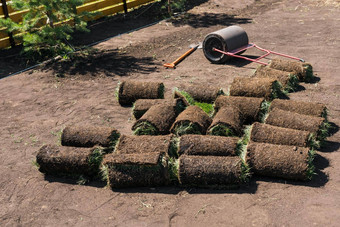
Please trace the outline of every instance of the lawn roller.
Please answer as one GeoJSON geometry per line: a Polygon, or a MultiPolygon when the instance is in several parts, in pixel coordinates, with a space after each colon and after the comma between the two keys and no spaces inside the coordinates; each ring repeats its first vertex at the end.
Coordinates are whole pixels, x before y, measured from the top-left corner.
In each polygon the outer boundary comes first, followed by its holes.
{"type": "Polygon", "coordinates": [[[271,54],[272,54],[304,62],[306,62],[301,58],[299,58],[276,52],[262,48],[253,43],[249,43],[248,36],[242,27],[234,25],[211,33],[206,36],[203,43],[203,49],[205,57],[211,62],[216,64],[220,63],[224,63],[233,57],[239,58],[265,65],[269,64],[261,61],[259,61],[263,58],[271,54]],[[256,48],[266,53],[255,59],[253,59],[240,55],[248,49],[256,48]]]}

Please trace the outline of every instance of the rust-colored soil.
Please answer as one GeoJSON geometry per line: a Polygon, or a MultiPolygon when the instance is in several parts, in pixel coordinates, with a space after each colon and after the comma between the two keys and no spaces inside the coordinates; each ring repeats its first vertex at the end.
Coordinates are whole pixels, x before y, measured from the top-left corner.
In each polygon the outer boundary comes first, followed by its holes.
{"type": "MultiPolygon", "coordinates": [[[[92,56],[83,56],[71,62],[64,61],[59,64],[50,64],[42,70],[36,69],[0,80],[1,145],[0,150],[0,222],[3,226],[197,226],[337,226],[340,221],[340,154],[339,150],[340,134],[338,127],[340,123],[340,76],[339,47],[340,24],[340,8],[333,5],[335,1],[309,0],[200,0],[196,7],[190,10],[183,20],[163,21],[155,25],[99,43],[95,46],[100,52],[92,56]],[[171,98],[172,88],[185,83],[203,84],[222,87],[226,91],[235,76],[249,77],[259,65],[241,60],[234,59],[224,65],[212,65],[204,56],[202,50],[197,50],[177,66],[176,70],[163,68],[162,64],[173,61],[188,50],[188,45],[203,40],[206,34],[232,24],[238,24],[244,28],[251,41],[262,47],[300,57],[311,63],[318,79],[310,83],[300,83],[305,88],[289,95],[292,100],[324,103],[329,109],[329,120],[334,127],[329,141],[315,159],[316,173],[312,181],[301,183],[264,177],[253,177],[248,185],[234,190],[221,190],[169,187],[141,188],[112,191],[99,182],[93,182],[88,185],[77,185],[74,181],[53,177],[45,177],[31,163],[42,144],[59,144],[58,136],[65,126],[73,124],[88,124],[113,127],[123,134],[132,135],[131,127],[134,122],[131,118],[131,107],[121,107],[114,95],[118,81],[129,79],[165,82],[165,98],[171,98]]],[[[120,33],[132,22],[108,23],[102,22],[97,34],[104,38],[105,33],[120,33]]],[[[0,73],[12,71],[17,58],[9,60],[0,52],[0,73]]],[[[243,54],[260,56],[258,51],[248,50],[243,54]]],[[[133,21],[142,25],[143,14],[133,21]]],[[[87,36],[92,39],[95,35],[87,36]]]]}

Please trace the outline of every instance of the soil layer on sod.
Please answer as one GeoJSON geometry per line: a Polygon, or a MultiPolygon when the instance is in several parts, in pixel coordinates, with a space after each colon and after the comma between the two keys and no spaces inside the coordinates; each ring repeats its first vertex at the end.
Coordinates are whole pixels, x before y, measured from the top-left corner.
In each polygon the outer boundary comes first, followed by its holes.
{"type": "Polygon", "coordinates": [[[266,119],[265,123],[276,126],[281,127],[295,129],[299,130],[308,131],[314,134],[314,135],[318,135],[319,128],[320,129],[321,129],[325,119],[324,118],[307,115],[292,112],[283,110],[276,108],[273,109],[273,110],[269,112],[268,116],[266,119]]]}
{"type": "Polygon", "coordinates": [[[235,137],[222,137],[218,136],[200,135],[184,135],[180,137],[179,148],[178,155],[190,155],[213,156],[234,156],[238,155],[238,142],[239,138],[235,137]]]}
{"type": "Polygon", "coordinates": [[[313,175],[314,167],[312,163],[313,158],[311,153],[308,148],[293,146],[282,145],[278,145],[266,143],[259,143],[251,142],[247,148],[247,160],[249,164],[252,171],[257,175],[276,177],[288,179],[299,180],[306,180],[310,179],[313,175]]]}
{"type": "Polygon", "coordinates": [[[296,61],[290,60],[276,59],[272,59],[269,65],[269,67],[275,69],[284,71],[288,72],[292,72],[297,75],[300,81],[303,81],[308,82],[312,79],[313,75],[313,71],[312,67],[310,63],[296,61]]]}
{"type": "Polygon", "coordinates": [[[103,161],[104,171],[103,169],[104,175],[108,182],[108,185],[112,188],[139,187],[149,186],[161,186],[167,184],[169,180],[167,161],[167,157],[159,152],[151,152],[153,153],[133,154],[109,154],[105,156],[103,161]]]}
{"type": "Polygon", "coordinates": [[[208,129],[208,134],[212,135],[221,136],[241,136],[242,132],[243,116],[242,118],[241,113],[238,108],[231,106],[225,106],[221,108],[220,108],[216,115],[215,115],[211,124],[209,128],[208,129]]]}
{"type": "Polygon", "coordinates": [[[236,156],[229,157],[225,156],[196,156],[182,155],[179,159],[179,180],[182,185],[204,187],[232,186],[237,185],[243,182],[247,177],[247,172],[245,167],[240,157],[236,156]]]}
{"type": "Polygon", "coordinates": [[[289,145],[296,146],[305,147],[309,145],[309,141],[311,134],[310,132],[280,127],[259,123],[257,122],[252,125],[252,127],[250,136],[250,140],[256,142],[276,144],[283,145],[289,145]]]}
{"type": "Polygon", "coordinates": [[[271,100],[280,96],[281,94],[281,86],[277,80],[276,79],[266,78],[259,78],[235,77],[230,87],[230,95],[233,96],[257,97],[262,98],[262,97],[267,100],[271,100]]]}
{"type": "Polygon", "coordinates": [[[243,118],[245,124],[249,124],[259,119],[259,114],[261,109],[261,105],[264,101],[264,98],[247,97],[237,96],[224,96],[220,95],[216,100],[214,104],[215,112],[218,112],[219,109],[224,106],[234,106],[238,108],[242,114],[243,118]]]}
{"type": "Polygon", "coordinates": [[[92,147],[95,145],[99,145],[105,147],[113,147],[116,143],[119,138],[120,134],[117,130],[111,127],[96,126],[88,125],[72,125],[65,127],[62,133],[61,140],[61,144],[64,146],[87,147],[92,147]]]}
{"type": "Polygon", "coordinates": [[[188,104],[181,99],[179,98],[175,98],[177,99],[139,99],[134,103],[132,112],[134,117],[138,120],[138,119],[142,117],[144,113],[148,111],[151,107],[155,105],[162,104],[173,106],[174,106],[177,114],[178,114],[184,110],[188,105],[188,104]]]}
{"type": "Polygon", "coordinates": [[[284,89],[288,91],[288,92],[295,91],[298,85],[299,79],[298,81],[297,75],[294,74],[294,72],[288,72],[280,70],[267,67],[263,65],[262,65],[257,68],[257,69],[253,76],[253,77],[262,78],[270,78],[275,79],[279,82],[280,82],[284,89]]]}
{"type": "Polygon", "coordinates": [[[160,104],[153,106],[138,120],[135,123],[132,127],[132,129],[136,135],[150,135],[169,134],[169,131],[176,118],[176,113],[175,106],[166,104],[160,104]]]}
{"type": "Polygon", "coordinates": [[[141,81],[127,80],[120,83],[118,89],[118,100],[121,105],[131,105],[138,99],[160,99],[164,98],[164,84],[160,82],[149,82],[141,81]]]}
{"type": "Polygon", "coordinates": [[[164,154],[168,154],[171,148],[171,144],[173,137],[173,135],[150,136],[145,135],[139,136],[122,135],[119,140],[116,147],[115,152],[115,153],[120,154],[143,154],[157,152],[164,154]]]}
{"type": "Polygon", "coordinates": [[[179,114],[171,128],[171,132],[177,135],[192,134],[206,134],[206,131],[209,126],[211,122],[211,121],[210,117],[200,108],[196,106],[189,106],[189,107],[180,114],[179,114]]]}
{"type": "Polygon", "coordinates": [[[209,103],[213,103],[219,95],[223,94],[222,88],[205,85],[181,85],[178,89],[186,92],[195,100],[199,102],[209,103]]]}
{"type": "Polygon", "coordinates": [[[327,109],[325,105],[320,103],[317,103],[300,101],[286,100],[276,99],[271,103],[270,108],[271,109],[277,108],[283,110],[297,113],[301,114],[314,116],[327,118],[327,109]]]}
{"type": "Polygon", "coordinates": [[[39,150],[36,156],[36,161],[39,166],[39,171],[46,174],[60,176],[78,177],[79,175],[94,176],[99,173],[99,166],[102,160],[102,156],[99,150],[95,148],[86,148],[64,147],[53,145],[43,145],[39,150]]]}

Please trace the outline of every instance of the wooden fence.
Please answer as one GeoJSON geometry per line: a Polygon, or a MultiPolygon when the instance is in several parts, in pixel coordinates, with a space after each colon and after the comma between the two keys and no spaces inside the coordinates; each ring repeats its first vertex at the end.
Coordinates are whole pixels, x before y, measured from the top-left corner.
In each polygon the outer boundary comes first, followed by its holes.
{"type": "MultiPolygon", "coordinates": [[[[154,1],[156,0],[88,0],[82,5],[77,8],[77,14],[85,11],[90,12],[100,12],[94,19],[98,19],[102,17],[115,14],[121,12],[127,13],[129,9],[131,9],[154,1]]],[[[13,9],[10,5],[10,0],[1,0],[0,9],[0,18],[11,18],[14,22],[19,22],[22,20],[22,16],[29,10],[17,11],[13,9]]],[[[7,33],[6,28],[0,28],[0,49],[10,47],[15,45],[17,41],[13,38],[13,34],[7,33]]]]}

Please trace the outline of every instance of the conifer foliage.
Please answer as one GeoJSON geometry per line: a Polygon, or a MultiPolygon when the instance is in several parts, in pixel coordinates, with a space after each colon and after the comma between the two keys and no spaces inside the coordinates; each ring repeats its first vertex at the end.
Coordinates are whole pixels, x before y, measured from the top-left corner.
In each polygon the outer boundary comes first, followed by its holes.
{"type": "Polygon", "coordinates": [[[68,42],[71,38],[71,34],[76,30],[88,32],[87,25],[85,18],[93,16],[93,13],[85,12],[77,15],[76,7],[82,5],[85,0],[12,0],[10,4],[12,8],[18,11],[25,10],[29,11],[23,15],[21,22],[15,22],[9,18],[5,19],[0,19],[0,27],[6,27],[9,32],[16,34],[14,38],[22,40],[24,48],[23,53],[30,59],[34,61],[40,61],[56,55],[63,55],[74,49],[68,42]]]}

